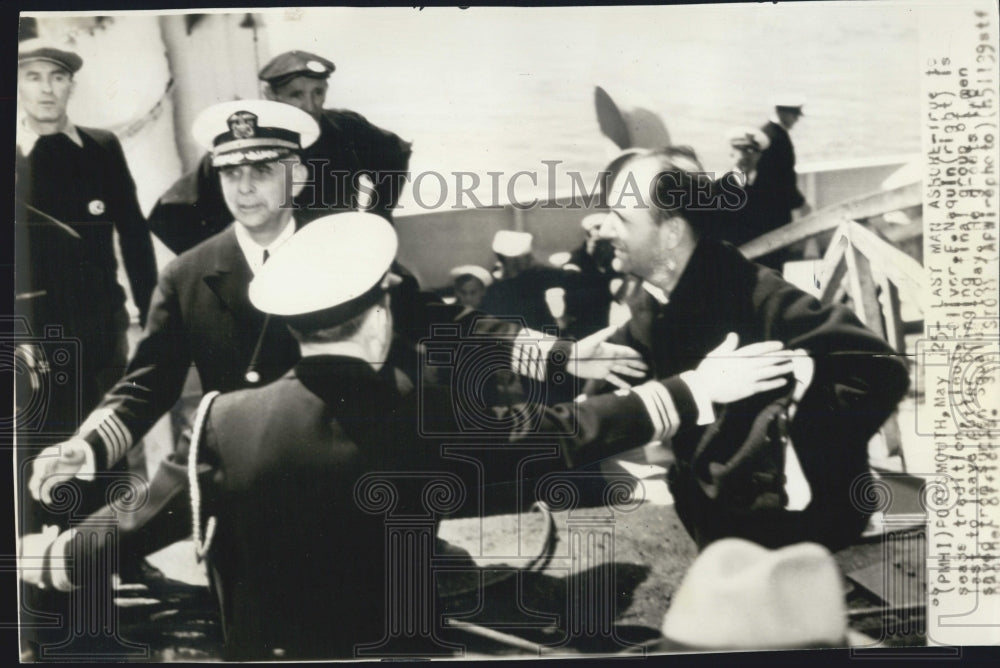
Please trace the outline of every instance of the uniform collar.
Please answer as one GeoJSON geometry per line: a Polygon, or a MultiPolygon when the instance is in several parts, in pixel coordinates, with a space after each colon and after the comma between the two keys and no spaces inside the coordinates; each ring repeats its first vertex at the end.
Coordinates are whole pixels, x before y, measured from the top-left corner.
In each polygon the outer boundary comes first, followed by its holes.
{"type": "Polygon", "coordinates": [[[671,305],[685,311],[693,304],[701,310],[715,301],[723,300],[739,286],[749,281],[753,281],[756,274],[755,265],[744,257],[734,246],[706,236],[699,240],[670,295],[671,305]]]}
{"type": "MultiPolygon", "coordinates": [[[[27,118],[22,118],[17,126],[16,137],[16,144],[26,158],[30,155],[40,136],[37,132],[28,125],[27,118]]],[[[60,133],[67,135],[75,144],[82,148],[83,142],[77,128],[68,118],[67,121],[60,133]]]]}
{"type": "Polygon", "coordinates": [[[399,393],[396,387],[392,367],[386,363],[378,372],[367,362],[356,357],[333,354],[321,354],[302,357],[291,372],[312,392],[329,404],[364,411],[371,411],[372,396],[380,395],[386,402],[385,409],[389,409],[391,401],[399,398],[399,393]]]}
{"type": "Polygon", "coordinates": [[[284,229],[269,245],[263,246],[254,241],[244,226],[237,221],[233,223],[236,239],[239,246],[253,274],[257,273],[263,265],[263,254],[266,249],[269,255],[273,255],[295,232],[297,227],[294,218],[289,218],[284,229]]]}

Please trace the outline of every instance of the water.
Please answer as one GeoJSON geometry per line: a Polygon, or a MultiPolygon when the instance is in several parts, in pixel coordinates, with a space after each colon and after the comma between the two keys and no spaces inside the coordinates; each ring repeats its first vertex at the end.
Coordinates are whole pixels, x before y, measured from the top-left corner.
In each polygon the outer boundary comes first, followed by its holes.
{"type": "MultiPolygon", "coordinates": [[[[769,98],[778,91],[798,92],[806,99],[805,116],[792,133],[800,163],[898,154],[920,150],[917,14],[904,4],[793,3],[774,5],[588,8],[358,9],[279,10],[264,17],[271,54],[298,47],[324,55],[336,63],[327,105],[351,108],[414,142],[413,171],[469,171],[485,177],[486,171],[504,171],[503,190],[514,172],[524,169],[540,172],[536,188],[526,176],[517,180],[516,191],[527,198],[547,189],[544,160],[561,160],[560,170],[596,171],[605,164],[614,147],[599,132],[593,104],[593,87],[599,85],[641,101],[664,117],[674,142],[693,145],[709,170],[728,167],[725,131],[733,125],[761,125],[769,114],[769,98]]],[[[427,178],[421,183],[422,200],[433,202],[438,180],[427,178]]],[[[412,187],[402,201],[404,208],[412,204],[412,187]]]]}

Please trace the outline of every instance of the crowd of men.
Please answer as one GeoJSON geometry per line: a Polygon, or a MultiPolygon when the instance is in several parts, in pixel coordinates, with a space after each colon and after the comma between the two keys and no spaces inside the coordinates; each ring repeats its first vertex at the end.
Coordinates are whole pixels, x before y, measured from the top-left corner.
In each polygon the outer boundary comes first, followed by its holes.
{"type": "MultiPolygon", "coordinates": [[[[89,577],[88,565],[118,561],[123,579],[140,571],[146,554],[193,535],[219,602],[228,658],[338,658],[381,639],[390,611],[385,523],[359,490],[369,475],[392,472],[394,503],[417,514],[426,511],[422,480],[432,474],[476,484],[466,467],[441,453],[445,436],[469,432],[462,376],[476,373],[458,350],[447,370],[428,375],[421,341],[446,324],[461,342],[488,341],[503,386],[486,393],[490,419],[483,439],[498,450],[540,437],[557,446],[557,455],[518,470],[531,477],[586,465],[656,440],[675,453],[668,480],[679,517],[699,548],[739,538],[772,549],[809,541],[836,550],[859,537],[868,514],[851,499],[852,483],[868,473],[867,444],[907,389],[907,372],[890,347],[842,306],[823,306],[772,270],[748,261],[725,237],[780,227],[803,202],[794,185],[794,156],[787,133],[802,107],[777,106],[778,122],[731,137],[747,205],[735,213],[694,206],[690,197],[705,174],[693,150],[669,146],[627,149],[607,166],[606,212],[583,221],[588,239],[557,267],[534,261],[530,234],[503,230],[493,241],[498,267],[456,266],[454,301],[424,290],[396,259],[398,244],[391,213],[403,181],[378,179],[376,205],[358,212],[359,193],[329,199],[330,173],[406,173],[410,145],[355,113],[323,109],[332,62],[301,50],[278,55],[259,72],[267,99],[223,102],[202,111],[192,127],[206,157],[162,196],[146,222],[119,144],[111,133],[73,126],[65,111],[82,59],[71,51],[31,40],[19,48],[18,92],[25,119],[18,132],[18,306],[34,328],[55,323],[80,340],[87,384],[77,411],[53,412],[43,430],[60,438],[21,449],[21,556],[39,567],[22,569],[23,589],[37,609],[64,607],[67,593],[105,597],[108,580],[89,577]],[[192,366],[204,394],[191,426],[149,482],[147,501],[127,514],[104,492],[143,437],[177,402],[192,366]],[[124,360],[124,293],[117,284],[112,229],[116,230],[144,330],[129,359],[124,360]],[[87,490],[70,527],[54,507],[67,483],[87,490]],[[784,487],[789,459],[797,461],[809,485],[810,499],[789,499],[784,487]],[[156,277],[149,229],[179,254],[156,277]],[[642,184],[643,203],[621,196],[627,182],[642,184]],[[100,540],[110,522],[118,524],[117,544],[100,540]],[[295,207],[284,206],[285,184],[292,182],[295,207]]],[[[839,639],[826,628],[809,642],[839,639]]]]}

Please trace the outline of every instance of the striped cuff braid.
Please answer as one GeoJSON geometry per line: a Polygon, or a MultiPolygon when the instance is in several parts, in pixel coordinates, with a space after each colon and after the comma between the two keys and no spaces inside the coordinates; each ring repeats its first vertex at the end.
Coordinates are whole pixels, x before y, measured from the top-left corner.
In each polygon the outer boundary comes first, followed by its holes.
{"type": "Polygon", "coordinates": [[[79,430],[80,436],[93,447],[97,459],[96,463],[98,470],[106,470],[122,459],[134,442],[131,432],[125,425],[119,416],[111,408],[104,408],[93,411],[79,430]]]}
{"type": "Polygon", "coordinates": [[[548,357],[559,339],[549,336],[537,331],[525,328],[518,333],[513,343],[512,350],[511,369],[519,375],[539,381],[546,381],[548,357]]]}
{"type": "Polygon", "coordinates": [[[653,426],[653,435],[651,440],[661,440],[673,436],[684,426],[688,426],[698,421],[698,407],[688,387],[679,377],[674,376],[662,381],[653,380],[634,387],[630,390],[638,395],[644,404],[653,426]]]}

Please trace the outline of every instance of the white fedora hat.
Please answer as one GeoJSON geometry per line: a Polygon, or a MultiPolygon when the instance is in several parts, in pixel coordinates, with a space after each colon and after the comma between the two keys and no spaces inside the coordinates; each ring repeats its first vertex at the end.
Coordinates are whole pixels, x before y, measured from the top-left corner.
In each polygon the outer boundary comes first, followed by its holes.
{"type": "Polygon", "coordinates": [[[728,538],[711,543],[693,563],[673,597],[662,626],[663,650],[734,650],[845,647],[848,643],[846,607],[843,583],[838,567],[828,549],[814,543],[802,543],[772,550],[742,539],[728,538]]]}

